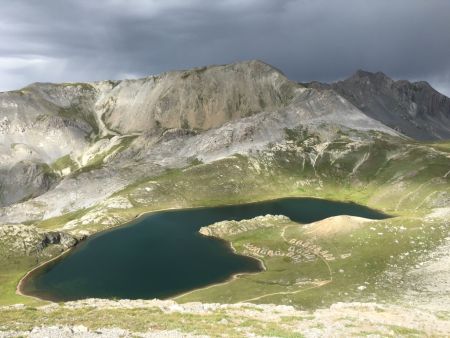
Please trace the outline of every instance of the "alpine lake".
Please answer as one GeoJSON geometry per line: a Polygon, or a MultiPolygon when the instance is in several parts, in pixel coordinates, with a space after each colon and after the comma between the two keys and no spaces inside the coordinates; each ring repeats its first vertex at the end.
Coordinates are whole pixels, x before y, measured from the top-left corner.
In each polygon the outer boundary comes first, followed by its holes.
{"type": "Polygon", "coordinates": [[[228,243],[222,240],[201,235],[199,229],[219,221],[248,219],[263,215],[285,215],[295,222],[308,223],[339,215],[348,215],[374,219],[383,219],[390,216],[357,204],[309,198],[284,198],[254,203],[236,205],[162,211],[146,214],[127,224],[95,235],[82,242],[66,254],[36,269],[25,278],[21,286],[21,293],[53,301],[65,301],[89,298],[139,299],[168,298],[193,290],[225,281],[237,274],[258,272],[262,270],[261,262],[253,258],[235,254],[228,243]]]}

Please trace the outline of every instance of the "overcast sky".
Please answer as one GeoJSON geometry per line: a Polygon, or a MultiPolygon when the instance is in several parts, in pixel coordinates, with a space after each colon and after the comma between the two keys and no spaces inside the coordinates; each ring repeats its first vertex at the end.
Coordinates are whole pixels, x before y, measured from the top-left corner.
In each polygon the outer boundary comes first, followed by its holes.
{"type": "Polygon", "coordinates": [[[217,0],[5,0],[1,2],[0,19],[0,90],[16,89],[33,82],[67,82],[140,77],[169,70],[252,59],[259,59],[278,67],[291,79],[304,82],[312,80],[331,81],[347,77],[357,70],[382,71],[396,79],[427,80],[440,91],[450,95],[450,0],[217,0]]]}

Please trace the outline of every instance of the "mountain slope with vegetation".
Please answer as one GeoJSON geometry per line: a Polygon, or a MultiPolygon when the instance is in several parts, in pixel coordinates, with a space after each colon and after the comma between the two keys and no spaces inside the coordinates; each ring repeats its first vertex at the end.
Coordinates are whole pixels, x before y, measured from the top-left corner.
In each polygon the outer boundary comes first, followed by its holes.
{"type": "MultiPolygon", "coordinates": [[[[247,333],[232,330],[238,311],[249,311],[248,320],[240,325],[252,333],[286,336],[288,332],[326,334],[324,323],[342,323],[342,332],[358,335],[368,332],[395,336],[413,334],[443,334],[449,327],[449,311],[443,305],[450,294],[445,285],[449,270],[445,263],[449,235],[450,201],[450,147],[447,141],[422,142],[407,136],[415,136],[363,109],[357,102],[329,86],[306,86],[294,83],[273,67],[258,61],[168,73],[144,79],[86,84],[35,84],[20,91],[0,94],[0,145],[0,204],[0,294],[1,314],[0,331],[28,335],[39,322],[46,326],[35,334],[50,334],[47,327],[57,325],[55,332],[77,335],[76,323],[84,325],[86,330],[113,327],[129,335],[161,330],[177,330],[187,333],[216,335],[215,328],[187,314],[195,303],[231,335],[239,336],[247,333]],[[312,197],[360,203],[395,217],[377,221],[339,217],[312,224],[299,224],[275,215],[260,219],[212,225],[201,232],[229,241],[237,252],[262,259],[267,270],[254,275],[241,275],[227,284],[213,286],[181,295],[168,305],[175,310],[145,309],[150,303],[96,300],[51,307],[52,315],[46,316],[46,302],[16,294],[17,283],[30,269],[60,254],[87,236],[121,225],[144,213],[163,209],[236,204],[289,196],[312,197]],[[333,256],[334,260],[312,253],[311,260],[294,264],[288,255],[257,256],[255,247],[287,253],[293,242],[311,242],[333,256]],[[251,224],[251,232],[241,234],[215,233],[217,227],[227,229],[251,224]],[[283,309],[283,305],[293,306],[289,311],[299,317],[269,316],[265,309],[283,309]],[[104,317],[102,306],[113,307],[116,317],[124,319],[116,325],[104,317]],[[359,310],[377,323],[367,327],[353,317],[359,310]],[[385,318],[404,318],[410,313],[418,320],[397,326],[385,318]],[[348,321],[333,314],[337,307],[353,319],[348,321]],[[315,327],[299,323],[304,316],[312,316],[315,327]],[[235,308],[206,305],[217,303],[238,303],[235,308]],[[135,320],[135,315],[149,315],[150,321],[135,320]],[[412,309],[405,304],[415,299],[417,309],[412,309]],[[270,303],[276,305],[249,305],[241,302],[270,303]],[[23,307],[12,304],[25,303],[23,307]]],[[[436,113],[445,129],[445,107],[439,103],[436,113]]],[[[355,96],[365,91],[355,84],[355,96]]],[[[428,121],[428,111],[419,117],[428,121]]]]}

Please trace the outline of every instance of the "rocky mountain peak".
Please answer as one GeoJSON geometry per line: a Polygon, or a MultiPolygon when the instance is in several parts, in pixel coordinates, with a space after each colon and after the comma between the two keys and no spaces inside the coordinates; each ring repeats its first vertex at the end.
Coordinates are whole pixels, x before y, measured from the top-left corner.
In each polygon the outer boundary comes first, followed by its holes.
{"type": "Polygon", "coordinates": [[[350,77],[353,78],[381,78],[379,79],[386,78],[390,79],[389,78],[387,75],[380,71],[376,72],[372,72],[360,69],[359,69],[350,77]]]}
{"type": "Polygon", "coordinates": [[[345,80],[334,83],[329,86],[367,115],[400,132],[415,139],[450,139],[450,99],[436,91],[425,81],[411,83],[406,80],[395,81],[380,71],[375,73],[359,70],[355,74],[345,80]]]}
{"type": "Polygon", "coordinates": [[[226,65],[217,65],[192,69],[183,71],[172,71],[156,76],[143,79],[123,81],[101,97],[97,104],[99,112],[108,128],[122,133],[141,132],[151,130],[157,127],[170,128],[184,128],[204,130],[218,127],[231,120],[264,111],[274,110],[284,106],[291,100],[298,85],[290,81],[277,69],[261,61],[252,60],[226,65]]]}
{"type": "Polygon", "coordinates": [[[351,83],[355,86],[366,86],[379,87],[377,88],[384,87],[391,87],[394,82],[392,79],[382,72],[371,72],[363,70],[357,70],[352,76],[341,82],[351,83]]]}
{"type": "Polygon", "coordinates": [[[252,60],[241,61],[233,63],[220,65],[213,65],[202,67],[193,68],[192,70],[215,69],[220,71],[226,69],[237,70],[241,70],[247,68],[254,72],[258,74],[263,74],[275,72],[280,74],[284,76],[283,72],[277,68],[261,60],[257,59],[250,59],[252,60]]]}

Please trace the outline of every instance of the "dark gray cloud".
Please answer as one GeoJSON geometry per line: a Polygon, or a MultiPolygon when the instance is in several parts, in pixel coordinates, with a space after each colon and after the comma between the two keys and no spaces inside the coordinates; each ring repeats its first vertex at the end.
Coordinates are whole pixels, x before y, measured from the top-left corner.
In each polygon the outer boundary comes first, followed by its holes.
{"type": "Polygon", "coordinates": [[[35,81],[84,81],[143,76],[173,69],[180,69],[209,64],[219,64],[254,58],[263,60],[281,69],[292,79],[300,81],[331,81],[348,76],[358,69],[384,72],[393,77],[414,80],[427,80],[438,89],[450,95],[450,1],[446,0],[232,0],[211,1],[189,0],[39,0],[15,0],[2,3],[0,18],[0,90],[13,89],[35,81]]]}

